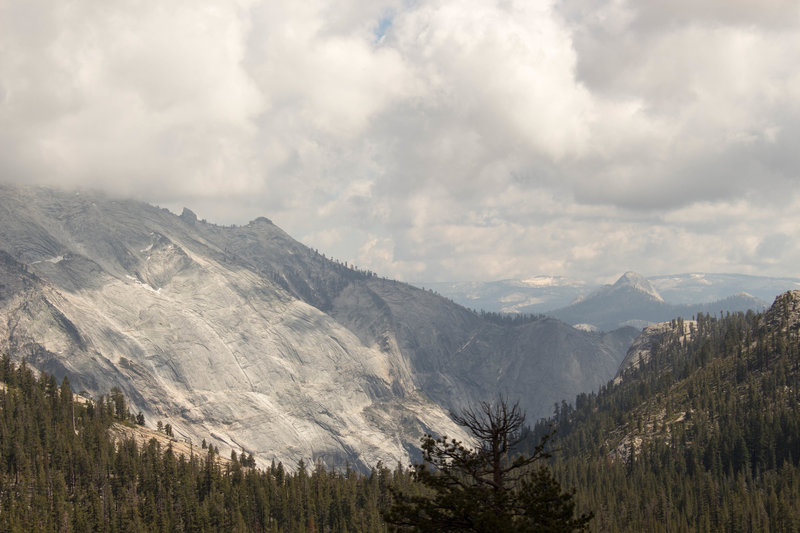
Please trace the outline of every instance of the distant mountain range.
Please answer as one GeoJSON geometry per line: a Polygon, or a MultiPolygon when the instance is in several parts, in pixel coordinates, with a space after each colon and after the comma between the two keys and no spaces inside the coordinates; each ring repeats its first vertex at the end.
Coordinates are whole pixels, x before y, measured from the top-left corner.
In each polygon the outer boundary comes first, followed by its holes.
{"type": "Polygon", "coordinates": [[[633,272],[626,272],[615,284],[603,286],[587,296],[563,308],[550,311],[547,314],[573,325],[590,330],[610,330],[625,326],[632,326],[640,329],[652,324],[670,320],[677,317],[691,318],[698,313],[711,313],[744,311],[748,310],[761,311],[766,308],[767,303],[742,291],[727,298],[707,303],[678,305],[667,303],[652,284],[645,278],[633,272]]]}
{"type": "Polygon", "coordinates": [[[800,287],[800,278],[775,278],[730,274],[708,274],[694,273],[646,278],[634,272],[627,272],[613,285],[598,286],[566,278],[541,276],[524,280],[511,280],[481,283],[424,283],[420,284],[465,306],[490,312],[544,314],[584,328],[606,330],[627,325],[639,328],[679,316],[689,318],[699,312],[714,313],[752,309],[763,310],[779,293],[800,287]]]}
{"type": "Polygon", "coordinates": [[[449,417],[450,410],[502,395],[519,400],[532,420],[551,413],[553,404],[580,392],[594,390],[613,376],[638,331],[630,327],[603,334],[580,331],[552,317],[511,321],[495,316],[483,316],[433,293],[336,263],[300,244],[267,219],[259,218],[242,227],[223,227],[201,221],[188,208],[179,216],[146,203],[108,198],[100,194],[0,185],[0,350],[60,379],[67,374],[74,389],[96,396],[119,387],[152,428],[158,420],[171,425],[175,435],[198,442],[205,438],[227,456],[230,450],[251,452],[262,465],[275,458],[291,468],[301,459],[365,468],[381,460],[386,464],[407,463],[423,433],[432,431],[467,438],[449,417]]]}
{"type": "Polygon", "coordinates": [[[434,291],[466,307],[480,311],[503,313],[539,314],[550,310],[567,306],[578,298],[589,294],[598,287],[576,280],[555,276],[538,276],[530,278],[515,280],[506,280],[483,282],[415,282],[414,284],[434,291]]]}

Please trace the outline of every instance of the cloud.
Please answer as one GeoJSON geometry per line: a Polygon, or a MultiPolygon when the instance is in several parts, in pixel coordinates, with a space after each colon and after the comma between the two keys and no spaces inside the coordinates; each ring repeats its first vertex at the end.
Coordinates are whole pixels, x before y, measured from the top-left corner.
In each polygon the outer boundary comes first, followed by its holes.
{"type": "Polygon", "coordinates": [[[0,60],[0,72],[5,94],[2,116],[6,140],[19,149],[0,152],[0,165],[30,174],[19,178],[105,187],[145,197],[152,190],[157,196],[191,194],[214,195],[231,191],[244,191],[253,187],[253,147],[249,142],[256,131],[251,121],[264,105],[261,95],[240,64],[244,51],[240,36],[246,25],[237,10],[219,8],[212,2],[175,2],[145,11],[127,3],[41,2],[35,8],[11,9],[3,29],[4,59],[0,60]],[[31,30],[37,36],[33,45],[27,36],[31,30]]]}
{"type": "Polygon", "coordinates": [[[286,4],[255,0],[206,0],[148,4],[0,0],[0,179],[101,188],[178,209],[185,204],[212,222],[240,223],[265,214],[313,248],[378,272],[408,279],[488,279],[553,274],[602,279],[632,268],[651,274],[705,269],[796,275],[800,221],[797,213],[800,158],[794,144],[800,132],[800,73],[793,67],[800,52],[800,9],[791,1],[634,2],[630,0],[522,2],[359,0],[286,4]]]}
{"type": "MultiPolygon", "coordinates": [[[[670,208],[705,200],[725,199],[749,192],[769,191],[772,187],[763,187],[764,181],[781,187],[787,173],[796,175],[797,167],[794,161],[782,169],[774,156],[778,153],[787,153],[798,118],[797,112],[796,77],[788,65],[800,42],[796,38],[775,38],[747,30],[704,28],[682,28],[651,42],[637,43],[642,48],[626,64],[602,67],[607,80],[592,80],[599,88],[597,94],[636,95],[640,104],[631,128],[617,127],[616,132],[643,132],[639,141],[625,138],[620,142],[611,137],[611,146],[599,157],[578,162],[590,162],[598,169],[603,190],[590,187],[581,199],[634,207],[637,201],[647,208],[670,208]],[[638,154],[625,153],[629,146],[637,146],[638,154]],[[755,180],[763,186],[753,187],[755,180]]],[[[604,123],[610,124],[626,118],[612,113],[604,123]]],[[[576,175],[585,176],[587,168],[579,165],[576,175]]],[[[616,55],[623,57],[634,55],[628,49],[616,55]]],[[[598,133],[595,137],[601,145],[606,141],[598,133]]]]}

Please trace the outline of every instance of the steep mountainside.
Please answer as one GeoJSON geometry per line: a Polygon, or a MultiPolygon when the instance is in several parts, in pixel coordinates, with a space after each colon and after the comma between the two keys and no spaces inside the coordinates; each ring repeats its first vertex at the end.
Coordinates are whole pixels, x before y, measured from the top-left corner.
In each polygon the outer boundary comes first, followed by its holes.
{"type": "Polygon", "coordinates": [[[348,468],[336,473],[319,464],[301,466],[289,473],[280,462],[265,468],[253,468],[254,457],[243,454],[221,456],[217,448],[184,442],[169,436],[169,425],[161,433],[134,424],[123,395],[116,392],[100,401],[91,401],[73,394],[67,381],[60,384],[47,373],[33,373],[28,365],[14,364],[6,354],[0,358],[0,495],[0,530],[7,532],[167,532],[190,531],[238,533],[304,531],[386,533],[387,529],[380,512],[391,498],[390,486],[409,487],[412,483],[410,472],[379,465],[364,476],[348,468]]]}
{"type": "Polygon", "coordinates": [[[68,374],[74,388],[99,395],[119,385],[152,427],[157,419],[170,423],[177,434],[197,440],[211,435],[218,447],[250,451],[262,462],[277,458],[292,465],[302,458],[366,465],[405,461],[423,432],[431,429],[462,437],[461,430],[450,421],[446,410],[500,394],[518,397],[534,418],[547,413],[555,401],[597,387],[613,375],[635,333],[628,329],[604,335],[582,333],[556,320],[533,320],[510,324],[489,320],[433,294],[336,263],[298,243],[264,217],[238,228],[203,223],[188,209],[179,216],[142,203],[109,199],[95,194],[0,186],[0,348],[59,378],[68,374]]]}
{"type": "Polygon", "coordinates": [[[627,272],[612,285],[604,286],[587,296],[563,308],[546,313],[570,324],[603,330],[610,330],[624,326],[631,326],[642,328],[650,324],[662,322],[680,316],[688,319],[700,312],[708,313],[743,311],[750,309],[760,311],[765,308],[764,302],[745,293],[740,293],[722,300],[702,304],[674,305],[666,302],[652,284],[642,276],[633,272],[627,272]]]}
{"type": "Polygon", "coordinates": [[[579,488],[576,499],[595,511],[594,531],[797,531],[800,526],[800,508],[796,499],[800,483],[800,290],[781,294],[766,313],[736,313],[722,317],[700,314],[695,322],[672,321],[646,330],[629,351],[630,364],[598,394],[580,394],[573,405],[563,404],[555,418],[538,425],[531,440],[532,444],[554,424],[558,429],[552,445],[559,450],[554,465],[563,483],[579,488]]]}

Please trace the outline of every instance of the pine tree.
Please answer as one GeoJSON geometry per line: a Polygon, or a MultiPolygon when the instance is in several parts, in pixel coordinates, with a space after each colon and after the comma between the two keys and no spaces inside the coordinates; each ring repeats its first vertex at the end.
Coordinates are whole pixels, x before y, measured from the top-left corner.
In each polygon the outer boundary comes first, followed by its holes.
{"type": "Polygon", "coordinates": [[[545,465],[535,470],[532,465],[550,456],[545,451],[546,436],[531,455],[514,455],[516,445],[520,443],[525,418],[518,405],[510,406],[503,399],[496,404],[482,403],[475,409],[467,409],[453,419],[468,430],[478,442],[477,448],[469,448],[457,440],[427,435],[422,439],[423,462],[413,466],[413,478],[426,489],[416,494],[393,490],[394,502],[385,515],[385,520],[400,530],[427,532],[457,531],[496,532],[560,531],[567,532],[584,530],[591,519],[591,515],[574,516],[574,504],[571,493],[564,492],[545,465]]]}

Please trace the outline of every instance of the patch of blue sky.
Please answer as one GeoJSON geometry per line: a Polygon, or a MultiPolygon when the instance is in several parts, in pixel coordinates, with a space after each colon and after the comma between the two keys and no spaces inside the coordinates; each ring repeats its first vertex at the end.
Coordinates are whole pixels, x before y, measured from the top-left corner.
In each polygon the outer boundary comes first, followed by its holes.
{"type": "Polygon", "coordinates": [[[394,13],[388,13],[379,19],[378,23],[374,31],[375,42],[379,42],[385,35],[388,31],[392,25],[394,17],[394,13]]]}

